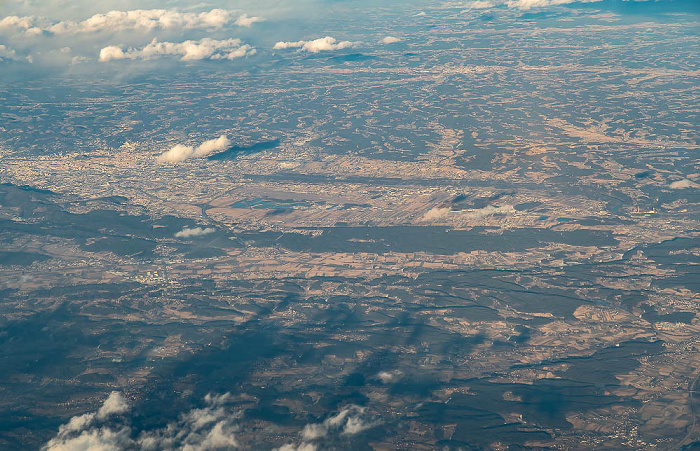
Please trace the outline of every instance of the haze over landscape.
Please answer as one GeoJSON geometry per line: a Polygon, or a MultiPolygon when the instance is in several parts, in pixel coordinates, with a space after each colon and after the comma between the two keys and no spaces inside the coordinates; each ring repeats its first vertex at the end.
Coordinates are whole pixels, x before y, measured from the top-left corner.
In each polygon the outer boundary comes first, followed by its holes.
{"type": "Polygon", "coordinates": [[[0,450],[347,450],[700,449],[698,389],[700,374],[700,159],[700,4],[695,0],[507,0],[427,1],[304,0],[298,1],[0,0],[0,450]]]}

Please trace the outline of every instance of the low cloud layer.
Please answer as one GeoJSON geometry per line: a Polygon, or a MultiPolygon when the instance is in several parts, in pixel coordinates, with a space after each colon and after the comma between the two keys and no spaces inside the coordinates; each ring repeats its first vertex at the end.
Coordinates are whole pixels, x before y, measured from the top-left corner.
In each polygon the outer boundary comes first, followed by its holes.
{"type": "Polygon", "coordinates": [[[16,60],[16,55],[15,50],[14,50],[10,48],[5,45],[0,44],[0,61],[12,60],[16,60]]]}
{"type": "Polygon", "coordinates": [[[113,11],[103,14],[96,14],[85,20],[77,22],[71,21],[52,22],[47,19],[31,16],[20,17],[16,16],[9,16],[0,20],[0,30],[10,30],[22,32],[29,34],[62,34],[108,32],[115,32],[127,30],[148,31],[158,30],[209,29],[218,29],[230,24],[247,27],[264,20],[260,17],[250,17],[245,14],[239,16],[231,11],[220,9],[213,9],[207,12],[195,13],[186,13],[170,10],[158,9],[140,10],[113,11]]]}
{"type": "Polygon", "coordinates": [[[512,8],[516,8],[526,10],[533,8],[540,7],[546,7],[550,6],[574,3],[592,3],[597,2],[602,0],[512,0],[507,2],[507,6],[512,8]]]}
{"type": "Polygon", "coordinates": [[[154,38],[152,42],[141,49],[131,48],[125,50],[120,46],[109,46],[101,49],[98,61],[105,62],[116,60],[129,59],[133,60],[138,59],[147,60],[167,56],[179,56],[182,61],[191,61],[209,59],[226,59],[230,60],[248,55],[252,55],[257,52],[249,45],[241,45],[241,39],[234,39],[218,40],[206,38],[196,41],[189,40],[181,43],[159,42],[154,38]]]}
{"type": "Polygon", "coordinates": [[[603,0],[476,0],[459,5],[468,9],[486,9],[503,6],[524,10],[528,10],[532,8],[544,7],[575,3],[591,3],[603,0]]]}
{"type": "Polygon", "coordinates": [[[514,213],[516,209],[511,205],[507,205],[499,206],[489,205],[481,209],[463,210],[453,210],[449,207],[435,207],[425,213],[422,218],[423,221],[432,221],[444,218],[452,214],[458,214],[471,219],[478,219],[489,216],[499,214],[505,215],[514,213]]]}
{"type": "Polygon", "coordinates": [[[472,219],[478,219],[489,216],[499,214],[503,215],[515,213],[515,208],[511,205],[496,206],[490,205],[483,208],[472,210],[466,213],[466,216],[472,219]]]}
{"type": "Polygon", "coordinates": [[[272,48],[276,50],[295,48],[312,53],[318,53],[322,51],[330,51],[348,48],[354,46],[356,43],[349,41],[342,41],[338,42],[335,38],[329,36],[309,41],[299,41],[289,42],[281,41],[276,43],[272,48]]]}
{"type": "Polygon", "coordinates": [[[230,397],[228,393],[218,396],[207,395],[204,399],[205,407],[188,411],[162,429],[142,432],[136,435],[124,417],[130,410],[121,393],[113,392],[97,412],[74,417],[66,424],[59,427],[58,434],[43,447],[44,451],[103,450],[139,449],[144,451],[165,449],[202,450],[235,448],[239,446],[234,433],[238,430],[237,420],[241,417],[240,413],[232,411],[225,406],[230,397]]]}
{"type": "Polygon", "coordinates": [[[221,135],[220,137],[206,141],[196,147],[182,145],[180,144],[174,146],[169,150],[163,153],[156,158],[158,162],[179,162],[193,158],[203,158],[213,153],[224,150],[230,147],[232,143],[227,137],[226,135],[221,135]]]}
{"type": "Polygon", "coordinates": [[[196,227],[194,228],[184,228],[181,231],[174,234],[175,238],[190,238],[199,237],[213,233],[217,230],[211,227],[207,228],[196,227]]]}

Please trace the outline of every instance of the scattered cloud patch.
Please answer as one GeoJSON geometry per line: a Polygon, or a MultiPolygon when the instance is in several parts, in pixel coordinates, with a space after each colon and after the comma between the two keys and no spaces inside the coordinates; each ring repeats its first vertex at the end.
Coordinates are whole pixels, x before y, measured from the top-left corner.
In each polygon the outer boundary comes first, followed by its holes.
{"type": "Polygon", "coordinates": [[[601,1],[602,0],[510,0],[506,3],[509,8],[517,8],[523,10],[527,10],[536,7],[546,7],[550,6],[566,4],[578,2],[585,3],[589,3],[601,1]]]}
{"type": "Polygon", "coordinates": [[[485,9],[500,7],[505,5],[509,8],[516,8],[522,10],[528,10],[532,8],[536,8],[554,6],[579,2],[580,3],[590,3],[602,1],[603,0],[476,0],[459,4],[459,8],[465,8],[465,11],[485,9]]]}
{"type": "Polygon", "coordinates": [[[273,47],[273,49],[278,50],[294,48],[299,48],[303,51],[306,51],[312,53],[318,53],[322,51],[330,51],[348,48],[357,44],[355,42],[347,41],[342,41],[338,42],[335,38],[329,36],[309,41],[302,41],[289,42],[281,41],[276,43],[273,47]]]}
{"type": "Polygon", "coordinates": [[[448,207],[435,207],[430,210],[423,215],[423,221],[430,221],[442,218],[446,216],[450,213],[451,209],[448,207]]]}
{"type": "Polygon", "coordinates": [[[403,372],[399,370],[394,370],[389,372],[385,371],[379,372],[376,377],[384,384],[392,383],[400,378],[403,374],[403,372]]]}
{"type": "Polygon", "coordinates": [[[0,44],[0,61],[11,60],[16,60],[16,51],[10,48],[5,45],[0,44]]]}
{"type": "Polygon", "coordinates": [[[112,415],[121,414],[126,412],[129,410],[129,406],[124,398],[120,392],[113,391],[105,401],[101,408],[97,411],[96,418],[98,420],[104,420],[112,415]]]}
{"type": "Polygon", "coordinates": [[[74,65],[87,62],[91,60],[90,59],[86,57],[82,56],[74,56],[71,60],[71,65],[74,65]]]}
{"type": "Polygon", "coordinates": [[[0,30],[7,29],[33,34],[63,34],[109,32],[115,32],[129,30],[145,31],[162,30],[205,29],[220,29],[231,23],[240,26],[248,27],[257,22],[264,21],[262,17],[249,17],[245,14],[238,16],[231,11],[220,9],[213,9],[207,12],[195,13],[187,13],[162,9],[120,11],[113,10],[104,14],[96,14],[89,18],[79,22],[71,21],[52,22],[48,19],[31,16],[22,17],[14,16],[8,16],[0,21],[0,30]]]}
{"type": "Polygon", "coordinates": [[[324,438],[331,434],[344,435],[354,435],[378,425],[378,421],[366,418],[366,408],[351,404],[335,415],[331,416],[321,423],[307,424],[303,429],[300,434],[302,441],[298,444],[287,444],[278,449],[278,451],[305,451],[309,450],[314,451],[318,447],[312,442],[324,438]]]}
{"type": "Polygon", "coordinates": [[[468,9],[487,9],[495,6],[497,5],[493,2],[489,0],[476,0],[466,5],[468,9]]]}
{"type": "Polygon", "coordinates": [[[213,233],[217,230],[211,227],[207,228],[196,227],[191,229],[186,227],[173,235],[177,238],[188,238],[199,237],[213,233]]]}
{"type": "Polygon", "coordinates": [[[467,210],[453,210],[449,207],[438,206],[431,209],[424,214],[422,218],[423,221],[432,221],[444,218],[452,214],[459,214],[466,218],[477,219],[493,215],[500,215],[511,214],[515,212],[514,206],[510,205],[497,206],[489,205],[483,208],[467,210]]]}
{"type": "Polygon", "coordinates": [[[122,417],[130,410],[120,393],[113,392],[97,413],[89,413],[73,418],[65,425],[60,426],[58,434],[43,447],[45,451],[95,450],[106,451],[129,449],[151,450],[168,449],[196,450],[229,449],[240,446],[235,436],[238,429],[237,421],[241,415],[228,409],[225,405],[229,398],[228,394],[217,396],[207,395],[204,400],[205,407],[188,411],[163,428],[151,431],[144,431],[137,435],[122,417]],[[122,415],[120,426],[113,426],[109,424],[118,415],[122,415]]]}
{"type": "Polygon", "coordinates": [[[150,44],[140,49],[130,48],[125,51],[121,46],[110,46],[102,48],[99,55],[99,61],[104,62],[126,59],[139,59],[146,60],[158,58],[164,56],[180,56],[181,61],[192,61],[208,59],[233,59],[255,54],[256,50],[249,45],[241,45],[241,39],[215,40],[207,37],[197,41],[189,40],[181,43],[165,42],[159,42],[154,38],[150,44]]]}
{"type": "Polygon", "coordinates": [[[316,445],[309,443],[302,443],[298,445],[291,444],[287,444],[277,449],[277,451],[316,451],[317,449],[316,445]]]}
{"type": "Polygon", "coordinates": [[[215,152],[224,150],[230,147],[232,143],[227,137],[226,135],[221,135],[220,137],[205,141],[197,147],[187,146],[179,144],[175,145],[169,150],[163,153],[156,158],[158,162],[179,162],[193,158],[203,158],[215,152]]]}
{"type": "Polygon", "coordinates": [[[250,27],[253,23],[265,21],[265,19],[261,17],[250,17],[246,14],[243,14],[236,20],[235,24],[239,26],[246,27],[250,27]]]}
{"type": "Polygon", "coordinates": [[[483,208],[472,210],[466,213],[466,217],[473,219],[478,219],[489,216],[499,214],[510,214],[515,212],[515,208],[511,205],[496,206],[489,205],[483,208]]]}
{"type": "Polygon", "coordinates": [[[89,449],[112,450],[120,449],[120,444],[129,438],[128,430],[92,427],[98,423],[103,422],[111,416],[128,412],[129,407],[121,393],[115,391],[111,393],[97,413],[88,413],[78,416],[72,417],[67,424],[60,426],[57,436],[50,440],[45,447],[45,451],[66,451],[82,449],[89,449]]]}
{"type": "Polygon", "coordinates": [[[391,44],[399,42],[401,42],[401,39],[393,36],[387,36],[380,40],[380,43],[385,44],[391,44]]]}

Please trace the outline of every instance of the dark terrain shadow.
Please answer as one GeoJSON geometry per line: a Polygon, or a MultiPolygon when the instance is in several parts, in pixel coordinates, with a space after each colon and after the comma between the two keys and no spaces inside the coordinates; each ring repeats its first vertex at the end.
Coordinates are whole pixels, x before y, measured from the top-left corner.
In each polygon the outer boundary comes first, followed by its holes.
{"type": "Polygon", "coordinates": [[[247,146],[233,146],[230,148],[221,152],[211,155],[207,158],[210,160],[231,160],[236,158],[241,155],[248,155],[271,149],[278,147],[280,143],[280,139],[273,140],[260,142],[247,146]]]}

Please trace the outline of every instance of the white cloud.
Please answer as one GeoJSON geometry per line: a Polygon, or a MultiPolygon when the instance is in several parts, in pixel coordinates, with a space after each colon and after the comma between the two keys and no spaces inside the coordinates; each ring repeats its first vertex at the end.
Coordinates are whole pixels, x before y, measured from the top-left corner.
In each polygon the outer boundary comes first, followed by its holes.
{"type": "Polygon", "coordinates": [[[431,221],[441,219],[453,214],[458,214],[471,219],[478,219],[489,216],[499,214],[510,214],[515,212],[514,206],[510,205],[497,206],[489,205],[483,208],[464,211],[454,211],[448,207],[434,207],[423,215],[422,220],[425,221],[431,221]]]}
{"type": "Polygon", "coordinates": [[[31,16],[20,17],[16,16],[8,16],[0,21],[0,29],[8,29],[25,32],[31,34],[40,34],[46,32],[57,34],[108,32],[114,32],[128,30],[148,31],[159,30],[177,30],[202,28],[207,29],[219,29],[233,23],[239,26],[249,27],[252,23],[263,21],[262,17],[249,17],[245,14],[235,17],[234,12],[221,9],[213,9],[207,12],[195,13],[185,13],[172,10],[156,9],[145,10],[140,9],[125,11],[110,11],[104,14],[96,14],[89,18],[78,22],[70,21],[52,22],[48,19],[31,16]]]}
{"type": "Polygon", "coordinates": [[[37,20],[35,17],[28,17],[8,16],[0,20],[0,29],[10,29],[14,28],[18,29],[27,30],[34,27],[37,20]]]}
{"type": "Polygon", "coordinates": [[[126,58],[125,54],[121,48],[117,46],[107,46],[109,47],[102,48],[99,55],[99,60],[104,61],[117,60],[126,58]]]}
{"type": "Polygon", "coordinates": [[[470,9],[485,9],[493,7],[497,5],[493,2],[489,0],[477,0],[465,5],[470,9]]]}
{"type": "Polygon", "coordinates": [[[234,431],[223,422],[218,422],[204,437],[204,438],[198,446],[200,450],[226,449],[237,448],[239,445],[233,433],[234,431]]]}
{"type": "Polygon", "coordinates": [[[291,444],[287,444],[277,449],[277,451],[316,451],[317,448],[316,445],[309,443],[302,443],[298,445],[291,444]]]}
{"type": "Polygon", "coordinates": [[[0,44],[0,61],[5,60],[15,60],[16,58],[16,51],[10,48],[5,45],[0,44]]]}
{"type": "Polygon", "coordinates": [[[304,427],[301,433],[302,438],[305,440],[313,440],[324,437],[328,434],[328,428],[323,424],[309,424],[304,427]]]}
{"type": "Polygon", "coordinates": [[[180,232],[175,233],[174,236],[178,238],[185,238],[198,237],[213,233],[217,230],[214,228],[206,228],[196,227],[191,229],[187,228],[183,228],[180,232]]]}
{"type": "Polygon", "coordinates": [[[669,188],[674,189],[679,189],[694,188],[699,186],[695,183],[690,180],[686,179],[676,181],[672,182],[669,186],[669,188]]]}
{"type": "Polygon", "coordinates": [[[590,3],[602,1],[603,0],[475,0],[467,2],[455,4],[456,7],[465,8],[465,12],[473,9],[475,10],[506,6],[510,8],[517,8],[523,10],[528,10],[532,8],[553,6],[574,3],[590,3]]]}
{"type": "Polygon", "coordinates": [[[124,59],[140,59],[147,60],[165,56],[180,56],[182,61],[190,61],[208,59],[233,59],[257,53],[250,45],[241,45],[241,39],[215,40],[207,37],[197,41],[189,40],[181,43],[159,42],[154,38],[152,42],[141,49],[130,48],[125,51],[119,46],[110,46],[102,48],[99,55],[99,61],[105,62],[124,59]]]}
{"type": "Polygon", "coordinates": [[[566,4],[575,3],[593,3],[598,2],[603,0],[511,0],[507,2],[508,7],[515,7],[520,9],[525,10],[535,7],[543,7],[566,4]]]}
{"type": "Polygon", "coordinates": [[[158,162],[180,162],[192,158],[202,158],[207,156],[214,152],[221,151],[226,149],[231,146],[231,142],[224,134],[219,137],[214,139],[208,140],[204,142],[196,148],[179,144],[175,145],[169,150],[156,157],[158,162]]]}
{"type": "Polygon", "coordinates": [[[94,429],[82,431],[78,436],[64,437],[58,436],[50,440],[46,445],[44,451],[77,451],[81,450],[94,451],[117,451],[125,449],[131,442],[129,435],[129,429],[125,428],[116,431],[106,427],[104,428],[94,429]]]}
{"type": "Polygon", "coordinates": [[[80,56],[74,56],[71,60],[71,65],[74,65],[90,61],[90,59],[86,57],[80,56]]]}
{"type": "Polygon", "coordinates": [[[203,142],[202,144],[195,149],[195,156],[202,157],[206,156],[214,152],[224,150],[231,146],[231,142],[225,135],[221,135],[220,137],[203,142]]]}
{"type": "Polygon", "coordinates": [[[301,50],[313,53],[318,53],[322,51],[327,51],[343,49],[356,45],[356,42],[346,41],[342,41],[338,42],[335,38],[328,36],[309,41],[299,41],[289,42],[281,41],[276,43],[272,48],[277,50],[293,48],[301,48],[301,50]]]}
{"type": "Polygon", "coordinates": [[[375,423],[367,422],[362,419],[358,417],[350,417],[346,423],[341,434],[346,435],[354,435],[371,428],[377,424],[375,423]]]}
{"type": "Polygon", "coordinates": [[[113,391],[104,403],[102,407],[98,410],[96,418],[99,420],[103,420],[111,415],[124,413],[129,410],[129,406],[125,400],[120,392],[113,391]]]}
{"type": "Polygon", "coordinates": [[[480,209],[476,209],[466,213],[466,216],[473,219],[478,219],[489,216],[497,214],[508,214],[516,212],[512,205],[497,206],[489,205],[485,207],[480,209]]]}
{"type": "Polygon", "coordinates": [[[385,44],[389,44],[396,43],[401,41],[402,40],[398,38],[393,36],[387,36],[380,40],[380,43],[385,44]]]}
{"type": "Polygon", "coordinates": [[[191,158],[195,156],[193,147],[177,144],[167,151],[158,156],[157,159],[158,162],[179,162],[191,158]]]}
{"type": "Polygon", "coordinates": [[[390,372],[383,371],[378,373],[377,377],[381,382],[385,384],[390,383],[398,379],[403,373],[402,371],[398,370],[394,370],[390,372]]]}
{"type": "Polygon", "coordinates": [[[446,216],[450,213],[451,209],[448,207],[435,207],[425,213],[422,219],[424,221],[429,221],[442,218],[446,216]]]}
{"type": "Polygon", "coordinates": [[[363,418],[366,412],[366,408],[355,405],[350,405],[335,415],[331,416],[321,423],[307,424],[300,433],[302,441],[299,445],[288,444],[278,449],[280,451],[316,450],[316,446],[311,442],[317,440],[322,439],[332,433],[344,435],[353,435],[373,427],[379,424],[377,421],[368,421],[363,418]]]}
{"type": "Polygon", "coordinates": [[[260,22],[264,21],[265,19],[261,17],[250,17],[246,14],[242,14],[236,21],[235,24],[239,26],[246,27],[250,27],[253,23],[260,22]]]}
{"type": "Polygon", "coordinates": [[[231,449],[239,446],[234,433],[239,429],[236,423],[241,414],[224,407],[229,395],[205,397],[205,408],[194,409],[181,415],[178,420],[171,422],[163,428],[151,431],[142,431],[136,439],[133,430],[127,426],[115,428],[106,423],[110,416],[126,414],[128,407],[121,396],[113,392],[97,413],[88,413],[71,419],[68,424],[60,426],[58,434],[43,447],[44,451],[75,451],[79,450],[102,451],[114,451],[128,449],[150,450],[175,449],[186,451],[201,451],[217,449],[231,449]]]}
{"type": "Polygon", "coordinates": [[[122,449],[124,444],[129,441],[129,431],[124,429],[116,431],[109,428],[90,428],[97,422],[101,422],[113,415],[123,414],[128,411],[129,407],[121,393],[115,391],[111,393],[100,408],[97,413],[88,413],[78,416],[72,417],[67,424],[60,426],[57,436],[50,440],[45,446],[45,450],[50,451],[94,450],[107,451],[122,449]]]}

